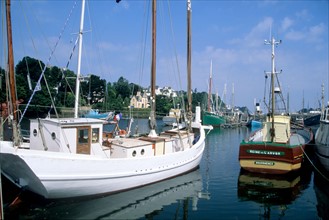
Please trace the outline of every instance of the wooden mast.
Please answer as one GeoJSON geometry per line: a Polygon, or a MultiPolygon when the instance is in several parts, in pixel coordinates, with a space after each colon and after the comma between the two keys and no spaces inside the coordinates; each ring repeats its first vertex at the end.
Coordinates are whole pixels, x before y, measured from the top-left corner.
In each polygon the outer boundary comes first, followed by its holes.
{"type": "Polygon", "coordinates": [[[209,82],[208,95],[208,102],[207,111],[210,112],[211,110],[211,99],[212,93],[211,95],[212,91],[212,61],[211,59],[210,72],[209,82]]]}
{"type": "Polygon", "coordinates": [[[188,115],[187,113],[188,121],[188,129],[191,130],[192,111],[192,99],[191,80],[191,1],[189,0],[187,0],[187,85],[188,106],[188,115]]]}
{"type": "Polygon", "coordinates": [[[149,123],[150,129],[149,137],[156,137],[157,135],[155,130],[156,124],[155,114],[156,102],[156,96],[155,92],[156,82],[156,0],[153,0],[152,3],[152,51],[151,70],[151,95],[150,100],[151,98],[150,105],[151,103],[150,121],[149,123]]]}
{"type": "Polygon", "coordinates": [[[10,0],[6,0],[6,12],[7,30],[7,34],[8,54],[8,64],[10,92],[11,108],[13,116],[13,120],[12,124],[13,130],[13,138],[14,144],[16,147],[19,143],[18,133],[17,124],[18,117],[17,112],[17,101],[16,84],[15,80],[14,63],[13,49],[12,34],[11,16],[11,12],[10,10],[11,4],[10,0]]]}

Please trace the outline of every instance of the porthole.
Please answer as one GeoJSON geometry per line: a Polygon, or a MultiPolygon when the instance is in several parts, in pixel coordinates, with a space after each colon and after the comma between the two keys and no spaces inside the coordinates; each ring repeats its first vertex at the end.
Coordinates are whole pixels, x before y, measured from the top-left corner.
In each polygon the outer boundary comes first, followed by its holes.
{"type": "Polygon", "coordinates": [[[37,134],[37,130],[35,128],[33,131],[33,134],[36,138],[37,134]]]}
{"type": "Polygon", "coordinates": [[[141,151],[141,155],[144,155],[145,151],[143,148],[141,151]]]}
{"type": "Polygon", "coordinates": [[[136,151],[134,150],[132,154],[133,157],[137,156],[136,155],[136,151]]]}
{"type": "Polygon", "coordinates": [[[51,134],[52,139],[55,140],[56,138],[56,134],[57,133],[53,132],[51,134]]]}

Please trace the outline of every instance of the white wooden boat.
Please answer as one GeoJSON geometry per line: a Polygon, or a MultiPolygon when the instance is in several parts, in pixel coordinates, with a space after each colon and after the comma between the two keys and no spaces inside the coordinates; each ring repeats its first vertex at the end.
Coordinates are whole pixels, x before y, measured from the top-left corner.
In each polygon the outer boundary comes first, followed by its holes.
{"type": "MultiPolygon", "coordinates": [[[[174,129],[157,135],[155,131],[155,109],[151,110],[150,134],[147,136],[134,138],[128,137],[121,131],[116,134],[108,134],[103,132],[103,120],[87,118],[37,119],[30,122],[30,143],[24,143],[17,137],[16,124],[17,117],[14,111],[13,131],[13,141],[0,141],[1,172],[10,180],[19,186],[38,194],[46,198],[59,198],[84,196],[122,191],[160,181],[177,176],[192,170],[199,166],[203,154],[205,143],[205,126],[201,125],[200,115],[201,110],[197,106],[194,123],[190,117],[185,130],[174,129]]],[[[189,97],[189,111],[191,116],[191,97],[189,97]]],[[[152,100],[155,100],[155,91],[151,92],[152,100]]],[[[10,1],[7,0],[7,10],[10,10],[10,1]]],[[[191,11],[189,0],[188,0],[188,15],[191,11]]],[[[10,66],[14,66],[13,59],[9,59],[10,66]]],[[[82,34],[83,21],[78,32],[82,34]]],[[[84,8],[84,1],[82,1],[82,19],[84,8]]],[[[78,93],[79,81],[77,79],[77,87],[76,92],[78,93]]],[[[151,80],[151,83],[155,89],[155,81],[151,80]]],[[[155,73],[155,68],[152,68],[152,77],[155,73]]],[[[153,10],[157,2],[153,0],[153,10]]],[[[13,68],[8,72],[13,76],[13,68]]],[[[155,56],[152,56],[152,62],[155,62],[155,56]]],[[[77,117],[77,106],[74,113],[77,117]]],[[[79,79],[79,63],[77,78],[79,79]]],[[[153,16],[153,25],[155,22],[155,16],[153,16]]],[[[192,87],[188,86],[188,92],[192,87]]],[[[187,76],[190,77],[190,71],[187,76]]]]}
{"type": "Polygon", "coordinates": [[[315,139],[316,147],[315,145],[316,150],[316,154],[320,162],[327,171],[329,171],[329,101],[327,105],[324,109],[323,108],[321,115],[319,128],[317,130],[315,135],[315,139]]]}

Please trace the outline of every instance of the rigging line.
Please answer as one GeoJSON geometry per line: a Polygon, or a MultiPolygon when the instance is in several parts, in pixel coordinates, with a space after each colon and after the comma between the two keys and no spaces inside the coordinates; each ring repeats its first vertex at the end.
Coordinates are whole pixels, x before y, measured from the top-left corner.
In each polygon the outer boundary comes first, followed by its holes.
{"type": "Polygon", "coordinates": [[[329,182],[329,178],[319,170],[308,156],[304,149],[303,149],[302,145],[299,145],[300,147],[307,159],[318,173],[325,179],[329,182]]]}
{"type": "Polygon", "coordinates": [[[269,112],[269,107],[266,101],[267,87],[267,79],[268,77],[266,71],[265,74],[265,83],[264,94],[263,101],[269,112]]]}
{"type": "Polygon", "coordinates": [[[177,48],[175,38],[176,40],[173,29],[173,25],[172,16],[170,8],[171,8],[170,5],[170,1],[166,1],[168,2],[168,11],[170,23],[171,32],[171,36],[173,41],[174,52],[175,56],[176,60],[175,58],[178,73],[178,77],[179,85],[180,90],[182,90],[182,84],[180,74],[179,62],[178,61],[177,48]]]}
{"type": "Polygon", "coordinates": [[[107,62],[104,62],[104,57],[106,57],[102,48],[97,43],[97,42],[101,42],[98,36],[100,36],[97,26],[98,25],[94,26],[93,24],[93,20],[91,18],[92,15],[91,14],[89,1],[86,1],[87,5],[86,7],[88,11],[89,22],[90,28],[92,34],[91,35],[91,43],[96,42],[95,47],[97,49],[96,52],[98,59],[97,57],[97,61],[101,64],[97,65],[100,69],[101,74],[102,73],[106,73],[107,70],[104,70],[104,65],[101,65],[107,62]],[[93,38],[96,38],[94,42],[93,38]],[[93,34],[94,33],[96,34],[93,34]]]}
{"type": "Polygon", "coordinates": [[[73,7],[69,14],[69,16],[65,22],[65,23],[63,27],[53,49],[51,52],[47,61],[47,64],[45,65],[43,70],[38,80],[37,85],[36,85],[32,94],[22,115],[18,124],[20,124],[24,116],[31,101],[33,97],[37,90],[37,87],[41,86],[40,85],[41,79],[42,79],[46,69],[48,65],[49,64],[52,57],[64,32],[68,24],[69,19],[71,16],[73,11],[73,7]]]}
{"type": "Polygon", "coordinates": [[[280,81],[279,81],[277,73],[274,75],[276,76],[276,80],[280,90],[280,97],[282,100],[284,109],[287,114],[287,109],[286,104],[284,100],[283,94],[282,94],[280,81]]]}
{"type": "MultiPolygon", "coordinates": [[[[69,21],[72,14],[77,4],[77,1],[75,1],[73,6],[71,10],[67,19],[66,23],[68,23],[68,21],[69,21]]],[[[45,41],[46,42],[48,47],[51,52],[52,48],[47,38],[45,37],[44,37],[45,41]]],[[[37,51],[36,48],[35,44],[33,40],[34,39],[31,39],[33,46],[34,50],[37,51]]],[[[38,19],[35,19],[37,24],[38,24],[39,28],[41,26],[38,19]]],[[[42,66],[39,58],[38,60],[40,67],[41,71],[42,70],[42,66]]],[[[45,36],[45,35],[42,31],[44,29],[40,28],[40,32],[42,33],[42,36],[45,36]]],[[[25,21],[29,20],[27,19],[25,14],[23,10],[22,13],[23,14],[24,14],[25,21]]],[[[31,37],[32,35],[30,29],[28,28],[28,30],[30,34],[31,37]]],[[[27,21],[26,23],[27,27],[30,27],[30,26],[27,21]]],[[[54,55],[55,58],[54,58],[57,62],[58,63],[56,56],[54,55]]],[[[31,11],[34,9],[29,8],[29,11],[31,11]]],[[[31,12],[33,13],[31,14],[37,14],[35,13],[31,12]]],[[[23,8],[23,6],[20,7],[23,8]]],[[[21,4],[21,1],[20,2],[21,4]]]]}
{"type": "Polygon", "coordinates": [[[145,3],[144,6],[144,21],[141,23],[146,25],[142,29],[141,34],[142,42],[140,54],[141,60],[139,68],[139,77],[138,81],[140,86],[143,78],[143,76],[145,60],[146,47],[148,24],[149,22],[150,0],[148,4],[145,3]]]}
{"type": "MultiPolygon", "coordinates": [[[[47,88],[48,94],[49,94],[52,105],[51,106],[55,106],[54,100],[51,94],[47,81],[46,76],[44,79],[47,88]]],[[[23,10],[22,11],[22,13],[24,16],[27,28],[30,36],[32,36],[29,23],[28,24],[28,20],[26,16],[26,15],[23,10]]],[[[32,37],[31,38],[32,44],[35,52],[38,54],[37,51],[35,44],[35,43],[32,37]]],[[[42,65],[40,59],[38,59],[38,63],[41,71],[43,70],[42,65]]],[[[47,39],[45,38],[48,46],[51,50],[51,47],[47,39]]],[[[56,108],[54,110],[57,117],[58,119],[58,114],[56,108]]],[[[27,65],[28,75],[29,78],[30,76],[28,65],[27,65]]],[[[21,1],[20,0],[21,8],[21,10],[23,7],[21,1]]],[[[52,107],[50,107],[49,113],[51,111],[52,107]]],[[[24,52],[25,52],[25,48],[23,43],[24,52]]],[[[36,19],[36,20],[39,25],[38,20],[38,19],[36,19]]],[[[27,60],[26,59],[26,64],[27,64],[27,60]]],[[[45,35],[43,34],[42,34],[43,36],[45,35]]],[[[75,6],[74,4],[74,6],[73,9],[75,6]]],[[[42,30],[41,28],[40,30],[42,30]]],[[[38,55],[37,56],[38,58],[38,55]]],[[[30,81],[30,78],[29,79],[30,81]]],[[[22,116],[23,118],[23,115],[22,116]]]]}
{"type": "MultiPolygon", "coordinates": [[[[62,76],[61,79],[57,85],[56,93],[54,99],[55,102],[56,98],[56,97],[59,93],[59,88],[60,88],[62,84],[62,80],[64,79],[69,88],[72,93],[73,94],[74,94],[72,89],[69,83],[68,82],[67,77],[66,79],[65,74],[63,70],[61,69],[62,76]]],[[[69,68],[68,67],[69,65],[77,45],[79,37],[77,37],[77,38],[71,52],[67,63],[65,67],[65,70],[69,68]]],[[[49,115],[53,107],[55,110],[56,111],[55,105],[52,105],[49,110],[48,113],[49,115]]],[[[57,118],[58,118],[58,114],[56,113],[57,118]]],[[[75,95],[74,96],[75,98],[75,95]]]]}
{"type": "MultiPolygon", "coordinates": [[[[179,90],[179,96],[181,100],[182,107],[180,108],[185,109],[185,104],[183,95],[181,91],[182,91],[182,84],[180,74],[179,62],[178,61],[177,48],[173,28],[172,15],[170,9],[170,2],[168,1],[167,0],[168,4],[168,10],[169,18],[170,22],[171,34],[172,37],[174,50],[175,58],[178,74],[177,78],[178,78],[179,85],[178,85],[180,89],[179,90]]],[[[176,79],[176,74],[174,74],[174,75],[176,79]]]]}

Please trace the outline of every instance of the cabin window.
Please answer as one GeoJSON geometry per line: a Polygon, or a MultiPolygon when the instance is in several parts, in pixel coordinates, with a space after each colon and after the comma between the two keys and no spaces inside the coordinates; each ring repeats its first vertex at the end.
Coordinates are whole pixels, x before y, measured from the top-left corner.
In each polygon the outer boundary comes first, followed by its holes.
{"type": "Polygon", "coordinates": [[[36,138],[37,134],[37,130],[35,128],[33,131],[33,134],[36,138]]]}
{"type": "Polygon", "coordinates": [[[143,148],[141,151],[141,155],[144,155],[145,151],[143,148]]]}
{"type": "Polygon", "coordinates": [[[51,134],[52,139],[55,140],[56,138],[56,134],[57,133],[53,132],[51,134]]]}
{"type": "Polygon", "coordinates": [[[92,131],[92,143],[98,143],[99,141],[99,128],[93,128],[92,131]]]}
{"type": "Polygon", "coordinates": [[[87,128],[83,129],[79,129],[79,144],[81,144],[88,143],[89,131],[89,129],[87,128]]]}
{"type": "Polygon", "coordinates": [[[132,154],[133,157],[137,156],[136,155],[136,151],[134,150],[132,154]]]}

